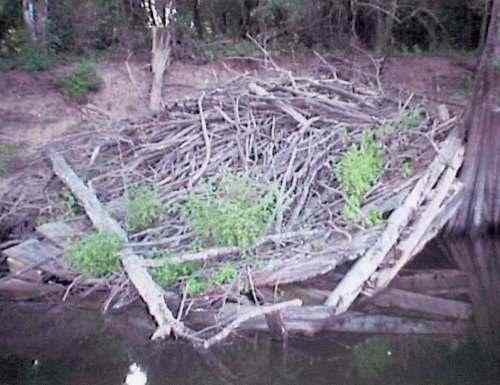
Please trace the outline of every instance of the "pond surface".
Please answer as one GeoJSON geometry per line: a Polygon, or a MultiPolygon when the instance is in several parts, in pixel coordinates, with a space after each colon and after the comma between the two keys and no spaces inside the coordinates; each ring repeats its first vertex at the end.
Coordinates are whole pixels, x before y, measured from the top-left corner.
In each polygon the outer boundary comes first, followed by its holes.
{"type": "Polygon", "coordinates": [[[499,364],[491,355],[483,353],[475,343],[447,339],[429,338],[340,335],[332,335],[321,338],[292,338],[286,350],[281,344],[261,335],[239,337],[230,345],[218,348],[208,354],[200,354],[182,342],[151,343],[146,339],[153,329],[151,324],[133,313],[118,317],[104,317],[93,312],[41,304],[19,303],[2,303],[0,313],[0,385],[122,385],[133,367],[138,385],[184,385],[235,384],[239,385],[348,384],[423,384],[436,385],[485,384],[498,385],[499,364]]]}
{"type": "Polygon", "coordinates": [[[104,316],[95,312],[58,305],[0,302],[0,385],[189,385],[297,385],[301,384],[322,385],[372,385],[376,384],[393,385],[496,385],[500,384],[500,359],[482,348],[489,340],[493,346],[499,346],[494,339],[500,329],[500,307],[496,309],[500,296],[499,258],[500,247],[497,241],[470,248],[464,244],[455,243],[455,248],[440,247],[445,258],[459,258],[458,265],[464,270],[471,271],[471,284],[478,294],[471,294],[473,304],[477,311],[476,318],[483,331],[480,344],[472,337],[458,340],[433,337],[367,336],[341,334],[312,338],[299,337],[291,338],[286,349],[282,344],[263,335],[237,336],[231,344],[216,348],[208,354],[195,351],[189,345],[179,341],[154,343],[148,340],[154,329],[152,322],[144,317],[144,310],[138,307],[120,315],[104,316]]]}

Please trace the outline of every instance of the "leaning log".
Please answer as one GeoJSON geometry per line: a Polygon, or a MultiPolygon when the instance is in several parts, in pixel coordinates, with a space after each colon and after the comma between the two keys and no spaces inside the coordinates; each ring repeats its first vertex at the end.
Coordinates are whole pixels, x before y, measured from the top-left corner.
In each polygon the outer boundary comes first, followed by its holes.
{"type": "Polygon", "coordinates": [[[336,314],[340,314],[346,311],[362,291],[365,284],[371,276],[375,273],[390,251],[398,242],[407,226],[414,217],[419,208],[425,201],[444,172],[449,168],[456,174],[463,155],[461,140],[454,135],[450,135],[437,156],[412,190],[401,207],[394,211],[389,218],[387,226],[375,244],[366,253],[363,257],[359,259],[331,294],[325,303],[328,306],[335,308],[336,314]]]}
{"type": "MultiPolygon", "coordinates": [[[[164,299],[163,292],[154,282],[146,269],[143,265],[143,258],[136,255],[127,248],[122,253],[121,259],[125,270],[130,279],[138,291],[141,297],[147,305],[150,313],[156,322],[158,327],[151,339],[164,338],[169,336],[172,332],[177,335],[187,337],[191,334],[180,321],[176,320],[166,304],[164,299]]],[[[126,243],[128,239],[126,231],[109,215],[95,195],[83,182],[76,174],[62,156],[53,151],[49,151],[49,156],[55,173],[67,186],[81,203],[94,226],[97,230],[117,235],[126,243]]]]}

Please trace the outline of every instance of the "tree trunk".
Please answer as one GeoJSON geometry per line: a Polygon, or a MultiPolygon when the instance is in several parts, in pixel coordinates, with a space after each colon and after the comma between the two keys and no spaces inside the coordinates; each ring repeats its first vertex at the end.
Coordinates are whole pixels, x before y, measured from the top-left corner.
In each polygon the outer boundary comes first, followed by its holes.
{"type": "Polygon", "coordinates": [[[30,37],[32,44],[44,47],[47,41],[46,34],[46,28],[48,12],[48,0],[22,0],[23,18],[26,29],[30,37]]]}
{"type": "Polygon", "coordinates": [[[199,0],[193,0],[192,4],[193,18],[193,22],[199,39],[203,41],[205,35],[204,30],[203,22],[202,21],[199,6],[199,0]]]}
{"type": "Polygon", "coordinates": [[[494,0],[486,44],[482,54],[475,82],[473,93],[462,129],[466,144],[466,154],[461,177],[466,189],[461,208],[448,225],[448,231],[457,235],[466,234],[475,234],[498,233],[500,229],[500,91],[499,83],[500,77],[500,0],[494,0]]]}
{"type": "Polygon", "coordinates": [[[156,27],[151,27],[152,37],[152,71],[153,77],[150,98],[150,109],[155,112],[159,112],[162,108],[163,104],[162,91],[165,71],[170,61],[172,35],[170,28],[156,27]]]}

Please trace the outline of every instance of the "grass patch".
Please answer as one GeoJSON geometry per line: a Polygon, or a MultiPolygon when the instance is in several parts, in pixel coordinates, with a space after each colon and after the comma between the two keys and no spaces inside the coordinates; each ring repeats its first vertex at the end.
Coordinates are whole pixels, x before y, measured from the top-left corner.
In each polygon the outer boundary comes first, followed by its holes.
{"type": "Polygon", "coordinates": [[[228,284],[235,280],[238,274],[238,272],[235,266],[229,263],[227,263],[218,270],[212,278],[211,280],[212,284],[218,285],[222,286],[220,285],[228,284]]]}
{"type": "Polygon", "coordinates": [[[71,248],[67,256],[67,260],[71,267],[84,275],[97,278],[106,276],[118,270],[120,266],[120,259],[119,254],[123,244],[122,240],[116,235],[99,232],[87,236],[71,248]]]}
{"type": "Polygon", "coordinates": [[[65,77],[61,78],[56,81],[56,85],[60,88],[62,92],[70,98],[78,103],[86,103],[88,99],[89,94],[100,90],[103,84],[103,80],[98,74],[94,64],[88,61],[82,61],[72,73],[65,77]]]}
{"type": "Polygon", "coordinates": [[[183,215],[197,234],[206,242],[219,246],[235,246],[247,249],[253,246],[256,240],[262,237],[274,218],[276,197],[274,189],[265,188],[248,177],[230,174],[225,174],[218,183],[210,182],[204,184],[198,192],[192,194],[182,208],[183,215]]]}
{"type": "Polygon", "coordinates": [[[126,207],[127,217],[127,226],[130,231],[141,231],[146,229],[153,225],[160,216],[164,212],[164,208],[156,191],[152,189],[143,187],[130,192],[126,207]]]}
{"type": "Polygon", "coordinates": [[[343,214],[346,219],[352,221],[359,220],[361,215],[361,206],[363,198],[373,186],[382,173],[384,164],[383,152],[376,143],[372,133],[365,133],[359,145],[353,144],[351,148],[344,154],[335,168],[335,173],[337,178],[346,197],[346,203],[343,210],[343,214]]]}

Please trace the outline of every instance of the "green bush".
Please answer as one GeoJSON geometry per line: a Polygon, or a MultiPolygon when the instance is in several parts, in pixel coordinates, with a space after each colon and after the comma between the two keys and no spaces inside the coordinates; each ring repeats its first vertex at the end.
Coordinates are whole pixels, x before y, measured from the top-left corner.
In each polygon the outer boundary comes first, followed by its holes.
{"type": "Polygon", "coordinates": [[[72,247],[67,255],[67,259],[70,266],[85,275],[92,277],[104,277],[109,274],[118,270],[120,266],[120,259],[119,254],[122,247],[123,243],[119,237],[115,235],[100,232],[89,235],[72,247]]]}
{"type": "Polygon", "coordinates": [[[20,61],[20,67],[24,70],[30,72],[38,72],[45,71],[49,69],[54,65],[55,61],[54,57],[50,53],[49,51],[36,47],[24,46],[21,50],[19,59],[20,61]]]}
{"type": "Polygon", "coordinates": [[[203,185],[199,192],[192,194],[183,207],[183,214],[197,234],[207,242],[220,246],[236,246],[246,249],[252,247],[256,240],[262,236],[274,218],[276,195],[273,189],[265,189],[247,177],[230,174],[225,174],[219,183],[210,183],[203,185]]]}
{"type": "Polygon", "coordinates": [[[160,267],[152,269],[151,272],[152,276],[156,283],[163,287],[167,287],[172,286],[180,282],[185,282],[187,289],[187,293],[191,295],[197,295],[204,291],[208,286],[202,279],[199,274],[200,269],[200,265],[196,263],[188,263],[174,264],[168,263],[160,267]]]}
{"type": "Polygon", "coordinates": [[[229,263],[225,265],[216,272],[211,281],[214,284],[218,285],[222,285],[230,283],[237,277],[238,273],[236,267],[229,263]]]}
{"type": "Polygon", "coordinates": [[[68,76],[58,79],[56,83],[63,93],[70,97],[72,99],[79,103],[85,103],[87,100],[90,93],[99,91],[103,84],[103,80],[98,74],[94,65],[87,61],[82,61],[74,71],[68,76]]]}
{"type": "Polygon", "coordinates": [[[335,169],[336,176],[340,183],[342,191],[346,194],[346,203],[344,209],[344,216],[349,220],[355,220],[359,218],[362,200],[365,195],[373,186],[382,173],[384,164],[383,152],[376,143],[371,133],[366,133],[363,137],[361,143],[358,145],[353,144],[351,148],[344,154],[335,169]]]}
{"type": "Polygon", "coordinates": [[[140,188],[130,192],[128,201],[127,202],[127,226],[132,231],[140,231],[146,229],[155,223],[159,216],[163,213],[164,209],[162,204],[156,191],[148,188],[140,188]]]}

